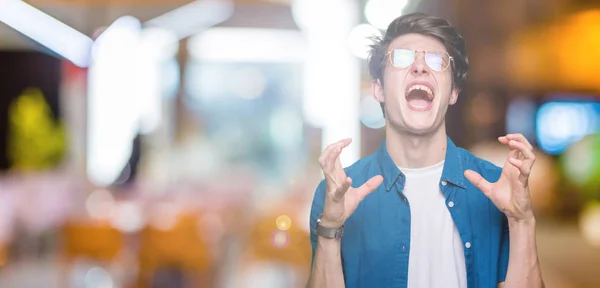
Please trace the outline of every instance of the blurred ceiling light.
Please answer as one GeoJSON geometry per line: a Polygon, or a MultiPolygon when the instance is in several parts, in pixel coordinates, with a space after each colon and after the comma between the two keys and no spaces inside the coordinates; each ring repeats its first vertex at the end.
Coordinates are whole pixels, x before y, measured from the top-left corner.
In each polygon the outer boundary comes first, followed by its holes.
{"type": "Polygon", "coordinates": [[[355,12],[359,7],[358,1],[336,0],[321,1],[317,0],[294,0],[292,8],[294,18],[306,39],[307,51],[304,66],[303,113],[304,119],[308,124],[322,129],[322,148],[345,138],[353,138],[355,144],[346,148],[340,157],[342,166],[348,166],[357,160],[360,155],[360,128],[358,99],[360,99],[360,62],[350,52],[348,48],[348,36],[352,30],[359,22],[359,16],[355,12]]]}
{"type": "Polygon", "coordinates": [[[369,55],[370,46],[374,43],[372,37],[381,37],[382,35],[381,31],[375,27],[371,25],[367,24],[360,24],[353,28],[353,29],[350,33],[348,40],[349,49],[354,55],[362,59],[367,59],[369,55]]]}
{"type": "Polygon", "coordinates": [[[96,185],[105,186],[113,183],[128,162],[132,149],[133,140],[139,128],[140,106],[137,100],[141,96],[134,82],[143,80],[139,74],[139,37],[141,25],[138,20],[130,16],[126,16],[118,19],[98,38],[93,48],[93,61],[88,74],[88,96],[88,109],[87,174],[89,179],[96,185]]]}
{"type": "Polygon", "coordinates": [[[291,30],[270,29],[256,28],[212,28],[190,38],[188,44],[188,50],[191,56],[198,61],[221,62],[237,62],[254,63],[258,62],[262,63],[267,62],[301,62],[305,59],[306,51],[306,44],[300,32],[291,30]]]}
{"type": "Polygon", "coordinates": [[[162,60],[167,60],[176,56],[179,48],[179,42],[176,35],[173,31],[159,27],[149,27],[142,30],[140,36],[140,45],[144,48],[142,52],[147,53],[147,57],[151,59],[162,60]]]}
{"type": "Polygon", "coordinates": [[[211,27],[228,19],[233,13],[234,6],[231,0],[198,0],[185,5],[167,13],[146,22],[145,25],[152,27],[158,27],[169,30],[174,32],[178,39],[186,38],[199,32],[209,27],[211,27]]]}
{"type": "Polygon", "coordinates": [[[87,67],[89,64],[90,51],[94,41],[89,37],[63,23],[26,3],[18,0],[0,0],[0,21],[63,57],[80,67],[87,67]]]}
{"type": "Polygon", "coordinates": [[[365,15],[369,23],[378,28],[383,30],[387,29],[388,25],[396,18],[402,15],[402,11],[406,6],[408,4],[408,0],[371,0],[366,3],[365,9],[365,15]]]}
{"type": "Polygon", "coordinates": [[[124,48],[120,45],[116,45],[121,43],[126,44],[132,50],[137,44],[137,39],[141,29],[141,24],[139,20],[132,16],[124,16],[117,19],[96,38],[91,51],[92,59],[96,58],[98,51],[102,50],[103,53],[119,53],[124,48]]]}

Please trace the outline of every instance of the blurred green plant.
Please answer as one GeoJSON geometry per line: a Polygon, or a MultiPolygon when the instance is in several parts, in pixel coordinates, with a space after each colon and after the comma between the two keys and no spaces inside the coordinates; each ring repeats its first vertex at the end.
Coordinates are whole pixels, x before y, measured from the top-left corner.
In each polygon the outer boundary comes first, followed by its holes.
{"type": "Polygon", "coordinates": [[[45,100],[41,90],[36,88],[28,88],[13,102],[9,108],[8,156],[12,164],[10,169],[22,171],[32,171],[50,168],[58,164],[62,159],[66,150],[66,138],[62,123],[54,120],[50,108],[45,100]]]}
{"type": "Polygon", "coordinates": [[[586,136],[570,146],[560,158],[560,163],[564,174],[571,184],[581,190],[584,194],[584,200],[600,200],[600,134],[593,134],[586,136]]]}

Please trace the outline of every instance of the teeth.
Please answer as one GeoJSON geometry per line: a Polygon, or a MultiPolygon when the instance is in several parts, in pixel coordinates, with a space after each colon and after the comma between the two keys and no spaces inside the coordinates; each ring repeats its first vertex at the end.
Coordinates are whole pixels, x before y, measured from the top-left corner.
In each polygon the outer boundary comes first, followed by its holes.
{"type": "Polygon", "coordinates": [[[431,95],[432,97],[433,93],[430,88],[424,85],[413,85],[406,91],[406,95],[407,94],[414,90],[421,90],[426,92],[430,95],[431,95]]]}

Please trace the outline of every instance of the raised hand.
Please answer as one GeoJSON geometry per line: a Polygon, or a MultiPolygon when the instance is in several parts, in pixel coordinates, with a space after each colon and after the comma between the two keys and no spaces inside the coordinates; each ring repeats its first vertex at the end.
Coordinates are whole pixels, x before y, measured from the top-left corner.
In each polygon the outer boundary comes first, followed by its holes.
{"type": "Polygon", "coordinates": [[[528,181],[531,170],[535,160],[532,146],[522,134],[510,134],[498,138],[499,142],[509,146],[510,150],[508,157],[502,169],[502,173],[498,181],[494,183],[490,183],[475,171],[467,170],[464,174],[466,178],[483,192],[496,206],[500,210],[511,220],[521,221],[533,219],[533,213],[531,205],[531,200],[528,181]]]}
{"type": "Polygon", "coordinates": [[[342,226],[347,218],[355,211],[358,205],[365,197],[376,189],[383,181],[383,177],[379,175],[373,177],[357,189],[352,187],[352,179],[347,176],[341,164],[339,157],[343,149],[351,143],[352,139],[344,139],[327,147],[319,158],[319,163],[324,173],[326,184],[326,190],[323,216],[320,224],[326,227],[337,228],[342,226]]]}

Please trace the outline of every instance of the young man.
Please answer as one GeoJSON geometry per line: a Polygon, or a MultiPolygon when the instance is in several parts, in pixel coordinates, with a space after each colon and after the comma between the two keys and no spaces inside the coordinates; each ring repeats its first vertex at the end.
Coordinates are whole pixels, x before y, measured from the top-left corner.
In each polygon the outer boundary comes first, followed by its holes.
{"type": "Polygon", "coordinates": [[[468,63],[464,39],[447,21],[420,13],[401,16],[391,23],[384,38],[373,44],[369,62],[374,97],[382,104],[386,121],[386,139],[377,152],[358,161],[347,169],[342,169],[339,159],[340,152],[352,141],[347,139],[328,146],[319,159],[325,178],[317,188],[312,207],[310,223],[313,252],[313,264],[308,287],[498,287],[543,287],[535,241],[535,220],[530,203],[528,177],[535,159],[529,142],[520,134],[510,134],[497,139],[511,149],[502,169],[455,146],[446,134],[445,117],[448,106],[455,103],[466,82],[468,63]]]}

